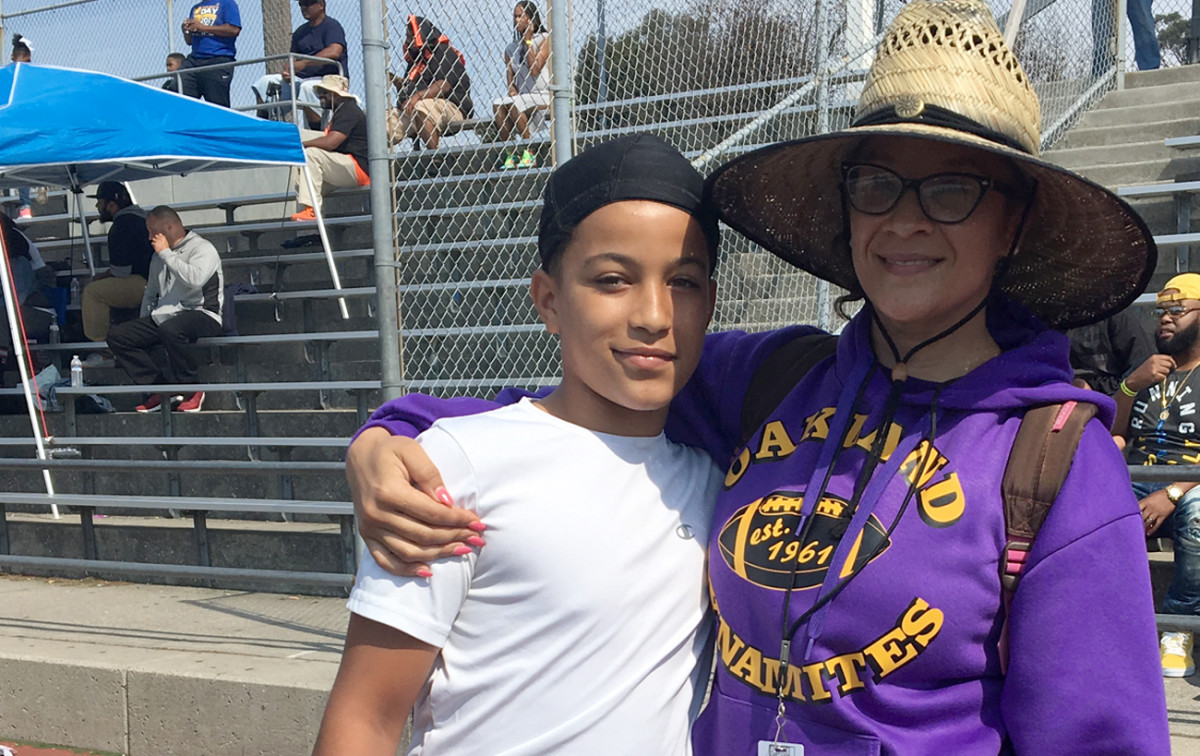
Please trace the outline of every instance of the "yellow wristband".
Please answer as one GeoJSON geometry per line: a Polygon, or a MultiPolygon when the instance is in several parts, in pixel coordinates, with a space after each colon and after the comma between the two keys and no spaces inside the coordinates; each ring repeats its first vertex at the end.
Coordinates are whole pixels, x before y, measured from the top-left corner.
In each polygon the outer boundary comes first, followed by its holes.
{"type": "Polygon", "coordinates": [[[1120,382],[1119,387],[1122,393],[1129,397],[1136,397],[1137,392],[1131,390],[1127,385],[1124,379],[1120,382]]]}

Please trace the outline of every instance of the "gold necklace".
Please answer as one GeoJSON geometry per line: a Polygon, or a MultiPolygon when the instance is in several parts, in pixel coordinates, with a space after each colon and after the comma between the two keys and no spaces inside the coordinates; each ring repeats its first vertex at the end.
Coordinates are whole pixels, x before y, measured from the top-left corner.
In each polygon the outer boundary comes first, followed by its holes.
{"type": "Polygon", "coordinates": [[[1161,421],[1166,421],[1169,417],[1169,412],[1168,407],[1179,397],[1181,388],[1185,386],[1193,373],[1200,364],[1191,368],[1183,379],[1175,385],[1175,390],[1168,398],[1166,388],[1169,375],[1162,381],[1161,400],[1162,409],[1159,416],[1161,421]]]}

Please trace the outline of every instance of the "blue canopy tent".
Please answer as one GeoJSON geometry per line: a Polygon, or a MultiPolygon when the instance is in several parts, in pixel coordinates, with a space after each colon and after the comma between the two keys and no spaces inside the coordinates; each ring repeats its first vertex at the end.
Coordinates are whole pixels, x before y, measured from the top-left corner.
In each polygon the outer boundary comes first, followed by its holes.
{"type": "MultiPolygon", "coordinates": [[[[257,165],[306,166],[297,128],[286,123],[270,122],[153,87],[101,73],[17,63],[0,68],[0,187],[46,185],[66,187],[79,195],[84,187],[105,180],[125,181],[257,165]]],[[[89,267],[93,267],[88,231],[79,207],[89,267]]],[[[327,255],[336,288],[341,288],[331,254],[327,255]]],[[[323,222],[318,225],[327,254],[329,245],[323,222]]]]}
{"type": "MultiPolygon", "coordinates": [[[[69,188],[79,198],[84,187],[105,180],[125,181],[257,165],[303,166],[305,179],[311,182],[297,128],[290,124],[265,121],[164,90],[101,73],[18,63],[0,68],[0,187],[47,185],[69,188]]],[[[40,458],[45,458],[29,384],[22,340],[18,331],[5,253],[0,258],[0,276],[34,430],[40,458]]],[[[321,215],[318,224],[335,288],[341,287],[321,215]]],[[[77,203],[89,268],[95,271],[82,201],[77,203]]],[[[349,317],[342,300],[343,317],[349,317]]]]}
{"type": "Polygon", "coordinates": [[[16,63],[0,69],[0,186],[39,184],[74,188],[110,179],[124,181],[260,164],[288,166],[305,164],[297,129],[290,124],[266,121],[180,95],[102,73],[16,63]]]}

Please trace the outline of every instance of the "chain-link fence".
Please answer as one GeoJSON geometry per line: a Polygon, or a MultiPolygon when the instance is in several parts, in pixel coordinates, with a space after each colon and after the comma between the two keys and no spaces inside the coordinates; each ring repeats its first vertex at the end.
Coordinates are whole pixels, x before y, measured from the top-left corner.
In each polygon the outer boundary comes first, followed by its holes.
{"type": "MultiPolygon", "coordinates": [[[[566,0],[561,28],[552,28],[547,0],[379,0],[388,50],[394,213],[392,220],[401,302],[403,373],[407,387],[444,393],[478,391],[501,385],[544,383],[557,373],[556,343],[543,332],[527,296],[528,277],[536,264],[535,238],[541,189],[552,166],[552,133],[564,135],[573,152],[604,138],[639,130],[659,134],[684,151],[705,173],[728,158],[763,145],[847,126],[879,35],[904,4],[898,0],[566,0]],[[455,70],[454,111],[418,112],[413,95],[430,82],[424,73],[445,65],[455,70]],[[570,93],[570,124],[550,124],[550,73],[558,67],[567,73],[552,84],[570,93]]],[[[151,4],[137,0],[0,0],[0,19],[7,34],[21,33],[35,40],[34,62],[93,68],[131,77],[161,70],[167,51],[186,49],[178,26],[193,4],[179,0],[151,4]]],[[[1113,86],[1120,51],[1115,32],[1123,30],[1125,69],[1134,69],[1134,43],[1115,0],[1028,0],[1017,48],[1042,100],[1044,134],[1056,139],[1091,101],[1113,86]]],[[[830,302],[839,294],[728,232],[723,242],[715,328],[765,329],[799,321],[838,327],[830,302]]],[[[298,4],[284,0],[242,0],[239,60],[284,51],[301,19],[298,4]]],[[[1174,65],[1186,54],[1188,0],[1158,0],[1164,65],[1174,65]]],[[[361,22],[357,5],[328,0],[327,12],[346,28],[352,90],[364,93],[361,22]]],[[[234,105],[252,104],[250,85],[266,68],[260,62],[234,73],[234,105]]],[[[1009,2],[1001,0],[992,6],[1003,27],[1009,2]]]]}
{"type": "MultiPolygon", "coordinates": [[[[167,54],[177,52],[186,55],[189,51],[180,26],[196,3],[192,0],[1,0],[0,5],[0,27],[3,31],[6,59],[15,33],[33,40],[33,63],[99,71],[129,78],[141,77],[165,71],[167,54]]],[[[242,26],[236,42],[238,60],[248,60],[288,52],[293,30],[304,22],[298,4],[291,0],[242,0],[238,3],[242,26]]],[[[348,43],[348,67],[353,89],[361,94],[363,69],[359,4],[328,0],[329,15],[344,25],[348,43]]],[[[256,101],[250,86],[266,71],[264,62],[235,67],[231,93],[232,106],[249,106],[256,101]]]]}
{"type": "MultiPolygon", "coordinates": [[[[501,385],[541,383],[556,372],[556,345],[542,330],[527,296],[527,277],[536,265],[535,235],[540,193],[549,169],[551,132],[547,127],[507,128],[504,121],[516,51],[545,45],[537,30],[514,40],[514,10],[518,27],[535,11],[531,2],[512,9],[507,1],[446,0],[385,7],[392,71],[399,79],[391,106],[403,108],[413,57],[403,58],[411,24],[429,20],[462,56],[469,78],[474,117],[432,145],[412,128],[395,135],[395,241],[400,277],[404,375],[408,388],[446,393],[478,391],[501,385]]],[[[549,30],[556,51],[569,55],[573,148],[634,131],[654,132],[672,142],[706,171],[728,158],[766,144],[844,127],[849,123],[879,36],[902,6],[901,0],[844,0],[804,3],[760,0],[569,0],[568,28],[549,30]]],[[[1080,114],[1085,96],[1098,97],[1113,86],[1115,2],[1084,0],[1029,0],[1018,48],[1042,99],[1044,124],[1059,133],[1080,114]],[[1099,52],[1093,53],[1093,12],[1099,52]]],[[[730,232],[723,241],[715,328],[767,329],[795,322],[839,326],[831,301],[840,293],[770,256],[730,232]]],[[[1007,4],[993,8],[1003,25],[1007,4]]],[[[538,5],[535,13],[547,24],[546,7],[538,5]]]]}

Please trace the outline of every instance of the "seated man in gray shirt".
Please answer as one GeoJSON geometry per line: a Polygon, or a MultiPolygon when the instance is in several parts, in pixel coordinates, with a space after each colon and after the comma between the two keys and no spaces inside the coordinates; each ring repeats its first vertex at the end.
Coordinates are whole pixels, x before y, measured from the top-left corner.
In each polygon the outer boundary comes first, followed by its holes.
{"type": "MultiPolygon", "coordinates": [[[[189,383],[196,381],[199,365],[191,345],[199,338],[219,335],[222,329],[223,275],[219,255],[212,244],[195,233],[185,230],[177,213],[168,206],[157,206],[146,217],[147,231],[155,253],[151,262],[139,319],[112,326],[108,334],[108,344],[117,361],[137,384],[189,383]],[[160,343],[166,350],[169,365],[163,366],[155,361],[149,350],[160,343]]],[[[163,396],[153,392],[136,408],[138,412],[154,412],[162,408],[163,396]]],[[[204,392],[196,392],[177,408],[184,412],[199,412],[204,400],[204,392]]]]}

